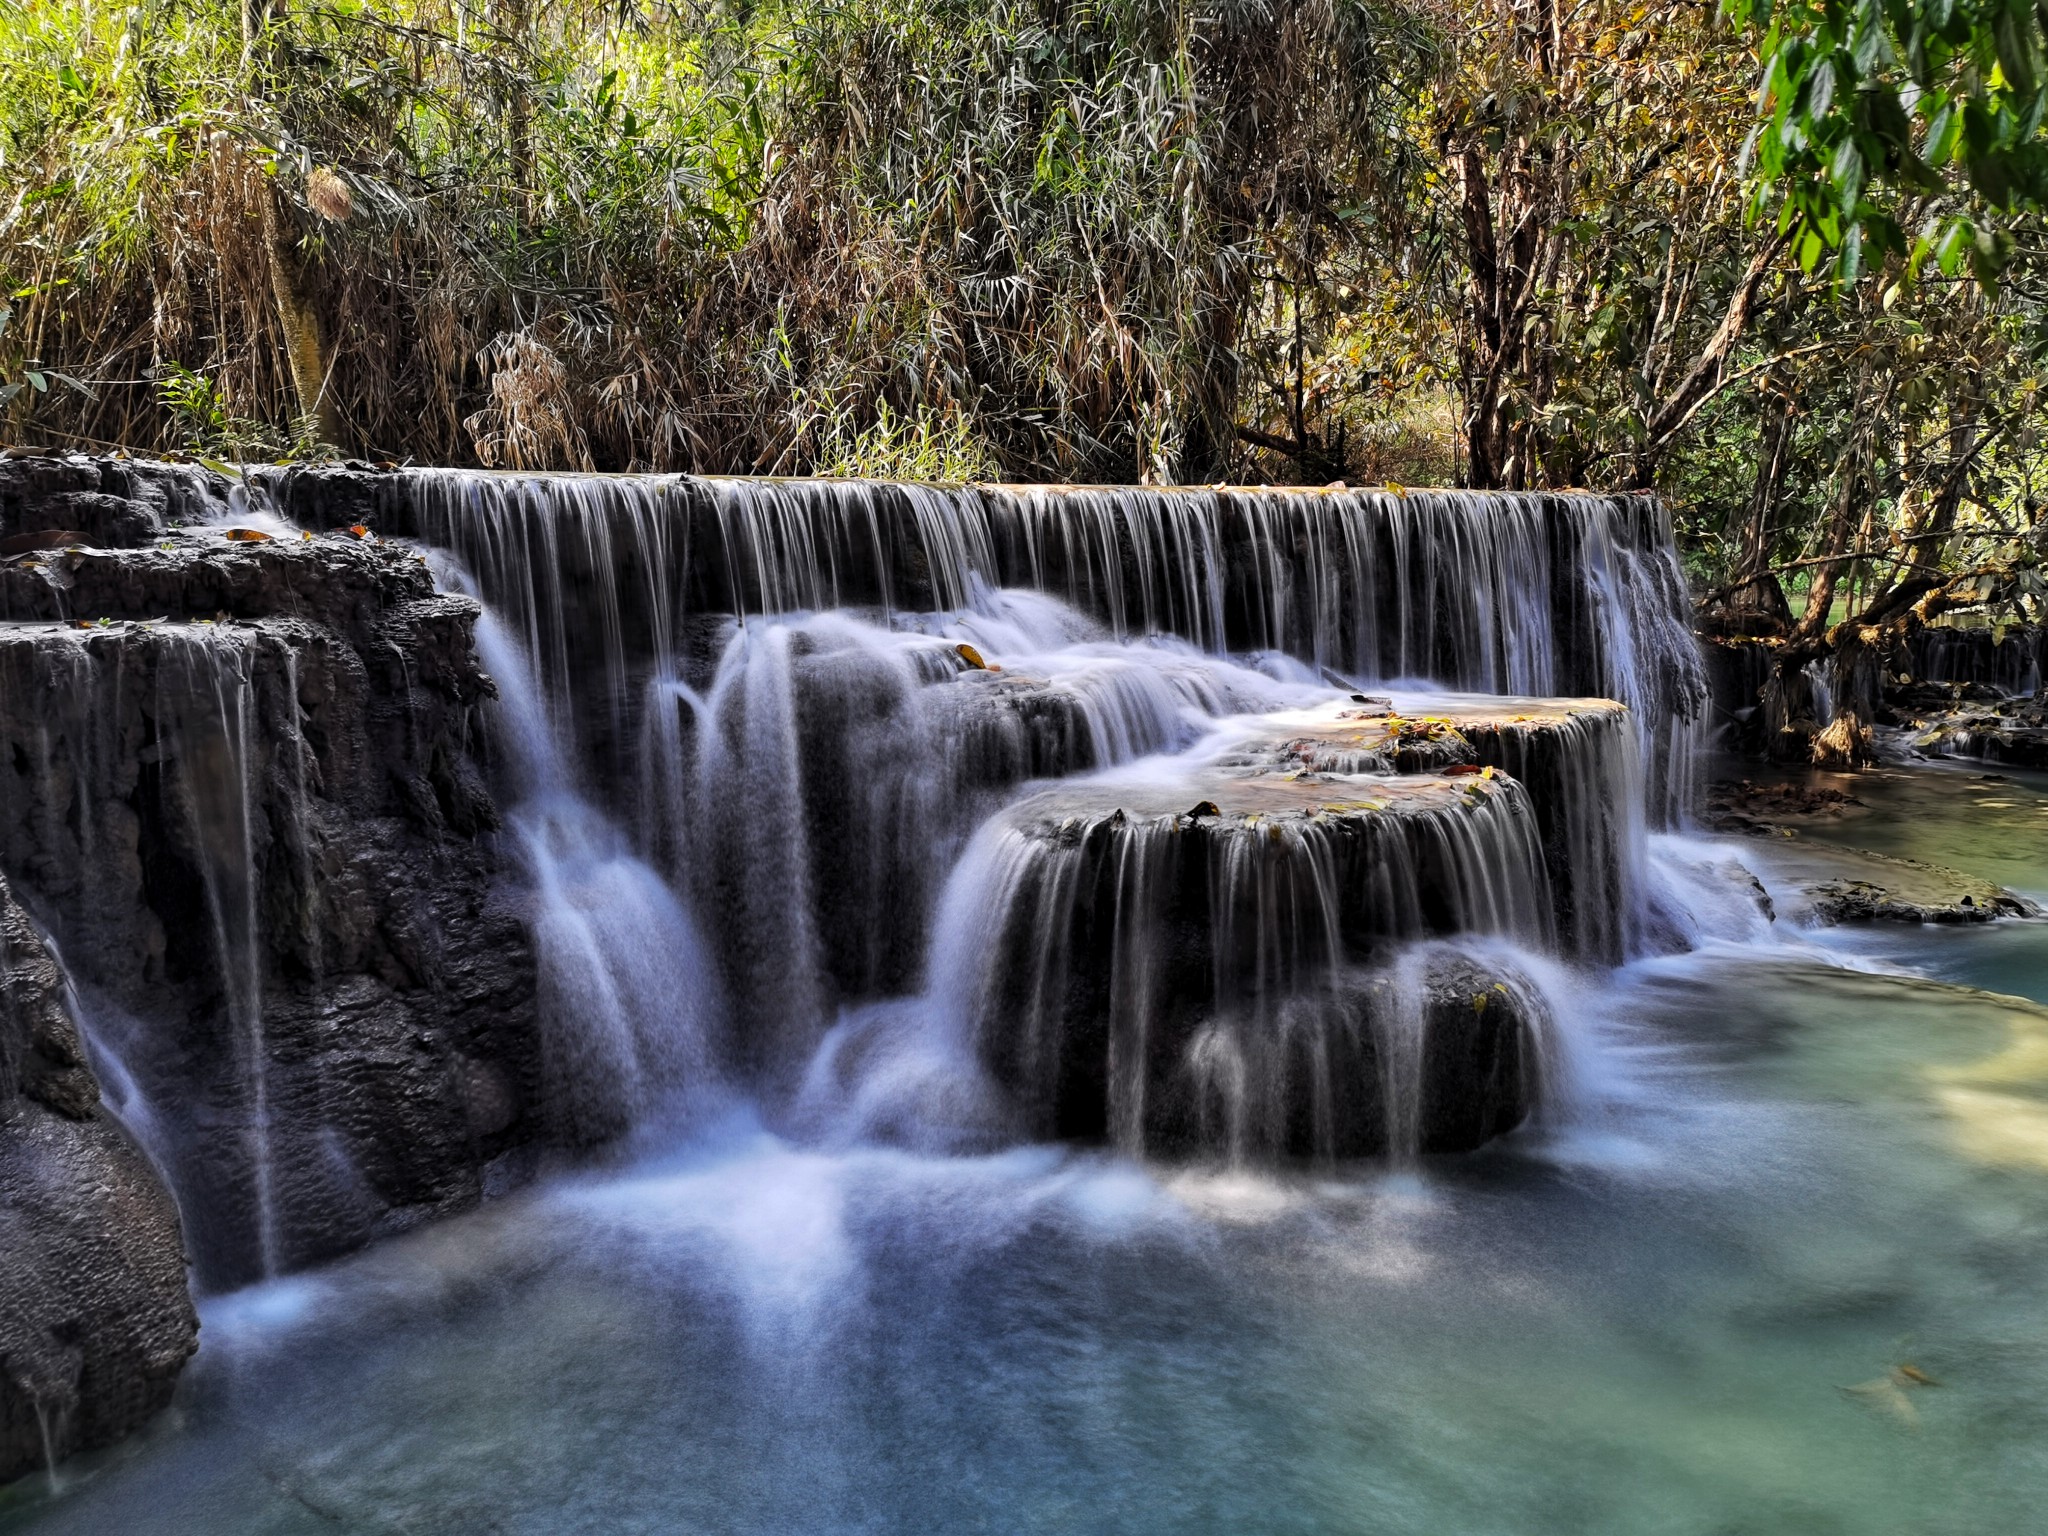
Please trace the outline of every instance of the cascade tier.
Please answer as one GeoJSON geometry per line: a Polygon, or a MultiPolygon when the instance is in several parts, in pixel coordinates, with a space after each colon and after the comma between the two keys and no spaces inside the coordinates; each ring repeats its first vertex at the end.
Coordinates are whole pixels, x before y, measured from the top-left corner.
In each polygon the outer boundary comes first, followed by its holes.
{"type": "MultiPolygon", "coordinates": [[[[215,1288],[318,1260],[478,1198],[495,1161],[537,1139],[541,1122],[535,970],[520,894],[506,885],[490,836],[501,817],[471,750],[490,685],[475,665],[472,600],[441,594],[411,551],[330,540],[231,541],[222,528],[189,525],[134,550],[54,547],[0,565],[0,597],[17,621],[0,624],[0,868],[57,939],[95,1043],[119,1070],[107,1092],[177,1192],[201,1283],[215,1288]],[[61,624],[20,621],[67,608],[94,616],[61,624]]],[[[178,476],[185,512],[233,513],[221,491],[178,476]]],[[[150,504],[126,519],[82,493],[119,529],[145,523],[150,504]]]]}
{"type": "Polygon", "coordinates": [[[287,515],[312,527],[368,526],[452,550],[532,654],[543,688],[571,714],[586,748],[615,774],[631,772],[645,677],[681,674],[718,639],[721,616],[872,608],[888,614],[957,611],[991,588],[1042,592],[1099,621],[1113,641],[1173,635],[1210,654],[1273,652],[1342,674],[1355,684],[1415,678],[1474,693],[1606,696],[1631,706],[1644,736],[1653,813],[1668,819],[1689,803],[1692,724],[1707,696],[1667,517],[1655,497],[1356,490],[915,486],[874,482],[521,475],[424,470],[384,474],[317,469],[256,472],[257,482],[287,515]]]}
{"type": "MultiPolygon", "coordinates": [[[[738,1099],[788,1135],[982,1146],[1049,1136],[1167,1157],[1322,1160],[1467,1149],[1525,1122],[1548,1102],[1560,1073],[1543,965],[1615,963],[1647,945],[1644,822],[1682,807],[1702,678],[1662,510],[1643,497],[899,486],[864,483],[205,469],[74,457],[0,459],[0,870],[83,1043],[20,1059],[79,1098],[80,1129],[59,1127],[0,1046],[0,1122],[73,1142],[162,1248],[171,1191],[203,1287],[313,1263],[529,1176],[540,1157],[676,1135],[738,1099]],[[95,1094],[119,1115],[156,1172],[110,1140],[95,1094]]],[[[156,1404],[182,1342],[165,1297],[146,1285],[80,1293],[97,1314],[62,1324],[138,1388],[79,1387],[76,1444],[107,1436],[156,1404]],[[140,1347],[122,1329],[138,1307],[155,1320],[140,1347]]],[[[1,1143],[0,1220],[36,1207],[43,1162],[1,1143]]],[[[21,1415],[0,1403],[11,1455],[21,1415]]]]}
{"type": "Polygon", "coordinates": [[[1469,1148],[1520,1123],[1539,1102],[1549,1029],[1541,1001],[1498,950],[1442,942],[1493,938],[1539,952],[1619,943],[1614,902],[1639,876],[1627,845],[1601,836],[1615,821],[1559,787],[1601,765],[1586,746],[1615,743],[1625,792],[1632,740],[1624,710],[1602,701],[1522,702],[1511,711],[1438,704],[1429,714],[1337,705],[1254,722],[1202,764],[1140,778],[1114,774],[1041,791],[1009,806],[982,830],[950,899],[983,918],[984,938],[942,958],[982,1059],[1035,1135],[1106,1140],[1146,1154],[1324,1158],[1469,1148]],[[1534,773],[1547,805],[1495,765],[1509,761],[1534,773]]]}

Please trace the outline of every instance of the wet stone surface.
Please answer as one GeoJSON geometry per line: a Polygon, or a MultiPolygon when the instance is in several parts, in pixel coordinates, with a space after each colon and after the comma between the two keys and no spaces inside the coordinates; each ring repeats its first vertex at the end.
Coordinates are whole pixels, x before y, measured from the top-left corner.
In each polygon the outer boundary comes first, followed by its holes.
{"type": "Polygon", "coordinates": [[[177,1207],[140,1150],[100,1101],[100,1090],[67,1000],[63,976],[42,936],[0,876],[0,1485],[76,1452],[104,1446],[132,1432],[167,1404],[180,1369],[197,1344],[198,1321],[189,1299],[177,1207]]]}

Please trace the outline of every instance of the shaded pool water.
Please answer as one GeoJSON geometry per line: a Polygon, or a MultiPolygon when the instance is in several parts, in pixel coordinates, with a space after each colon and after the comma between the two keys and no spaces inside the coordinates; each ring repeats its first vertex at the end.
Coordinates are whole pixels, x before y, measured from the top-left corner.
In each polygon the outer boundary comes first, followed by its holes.
{"type": "MultiPolygon", "coordinates": [[[[2012,951],[2037,925],[1729,943],[1560,987],[1583,1083],[1571,1120],[1402,1178],[1366,1166],[1292,1178],[1164,1169],[1045,1148],[958,1158],[795,1146],[736,1114],[628,1167],[561,1180],[322,1271],[216,1299],[176,1408],[136,1443],[0,1495],[0,1532],[855,1532],[1974,1533],[2040,1530],[2048,1497],[2048,1008],[1972,987],[2018,990],[2012,951]]],[[[2048,796],[2008,781],[2030,813],[1984,848],[2011,862],[1982,872],[2024,887],[2018,867],[2048,868],[2048,796]]],[[[1924,793],[1912,834],[1963,865],[1981,797],[1924,793]]],[[[1767,876],[1770,849],[1733,844],[1767,876]]]]}

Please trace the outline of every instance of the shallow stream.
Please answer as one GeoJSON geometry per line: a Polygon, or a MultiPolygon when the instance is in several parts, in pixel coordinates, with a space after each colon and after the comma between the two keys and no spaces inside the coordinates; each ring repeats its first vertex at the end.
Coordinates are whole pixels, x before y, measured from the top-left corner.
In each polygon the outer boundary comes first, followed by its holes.
{"type": "MultiPolygon", "coordinates": [[[[2021,1532],[2040,1528],[2048,1460],[2048,1009],[1972,988],[2044,992],[2035,924],[1753,937],[1558,985],[1578,1064],[1578,1102],[1562,1122],[1401,1177],[1360,1166],[1317,1177],[1152,1169],[1108,1156],[1035,1148],[977,1157],[791,1146],[734,1111],[626,1167],[562,1179],[327,1269],[214,1299],[178,1407],[135,1444],[10,1491],[0,1530],[36,1533],[1089,1531],[1585,1533],[2021,1532]]],[[[1812,834],[1949,861],[2048,896],[2048,786],[1930,769],[1866,782],[1868,809],[1812,834]]],[[[1769,879],[1769,840],[1658,841],[1665,866],[1737,854],[1769,879]]]]}

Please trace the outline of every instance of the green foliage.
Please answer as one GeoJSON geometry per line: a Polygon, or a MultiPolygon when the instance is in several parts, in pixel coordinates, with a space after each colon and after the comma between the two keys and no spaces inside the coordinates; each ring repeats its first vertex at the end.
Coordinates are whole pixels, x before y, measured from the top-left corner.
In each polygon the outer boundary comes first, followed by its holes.
{"type": "Polygon", "coordinates": [[[310,440],[307,425],[300,421],[295,433],[284,432],[263,421],[234,413],[221,395],[213,381],[181,365],[172,362],[161,369],[157,388],[160,400],[172,418],[174,430],[184,450],[203,457],[232,462],[271,461],[317,457],[318,449],[310,440]]]}
{"type": "Polygon", "coordinates": [[[317,318],[347,453],[516,467],[1043,479],[1656,485],[1679,512],[1694,574],[1710,590],[1761,561],[1848,614],[1927,572],[2036,611],[2043,468],[2042,75],[2039,13],[1980,0],[1729,0],[1758,58],[1689,0],[1089,0],[701,0],[660,6],[588,0],[257,0],[245,39],[243,0],[18,0],[0,12],[0,284],[15,320],[0,336],[0,408],[20,434],[256,459],[307,453],[276,276],[295,268],[317,318]]]}
{"type": "MultiPolygon", "coordinates": [[[[1427,27],[1375,0],[1244,0],[1207,13],[1177,0],[1104,0],[1079,8],[1030,0],[784,0],[639,9],[586,0],[546,7],[517,0],[271,0],[245,66],[239,3],[155,0],[109,9],[30,0],[0,21],[0,154],[22,194],[0,232],[0,265],[45,329],[106,377],[146,380],[175,358],[266,421],[290,413],[255,209],[276,188],[337,356],[331,387],[359,451],[442,460],[530,451],[555,461],[770,470],[802,469],[818,446],[803,402],[829,394],[863,419],[961,416],[1012,473],[1138,478],[1227,470],[1248,335],[1270,290],[1364,230],[1357,211],[1404,161],[1398,69],[1427,51],[1427,27]]],[[[188,430],[147,384],[129,384],[79,425],[104,438],[150,441],[188,430]]]]}
{"type": "Polygon", "coordinates": [[[994,457],[968,420],[957,411],[921,411],[912,416],[899,416],[884,402],[864,429],[854,427],[845,413],[829,413],[824,423],[816,470],[821,475],[945,484],[962,484],[997,479],[998,471],[994,457]]]}
{"type": "MultiPolygon", "coordinates": [[[[55,392],[61,394],[67,391],[89,400],[95,396],[90,385],[70,374],[50,367],[32,356],[9,362],[5,350],[0,350],[0,411],[11,406],[19,415],[26,415],[55,392]]],[[[13,318],[12,307],[0,302],[0,349],[4,349],[13,318]]]]}
{"type": "Polygon", "coordinates": [[[1980,282],[1992,283],[2013,255],[2009,217],[2048,208],[2048,15],[2031,0],[1727,0],[1733,20],[1762,30],[1759,123],[1753,138],[1759,211],[1776,203],[1780,228],[1794,232],[1801,266],[1810,271],[1831,251],[1841,279],[1853,282],[1865,266],[1888,256],[1908,259],[1913,270],[1931,259],[1945,275],[1968,266],[1980,282]]]}

